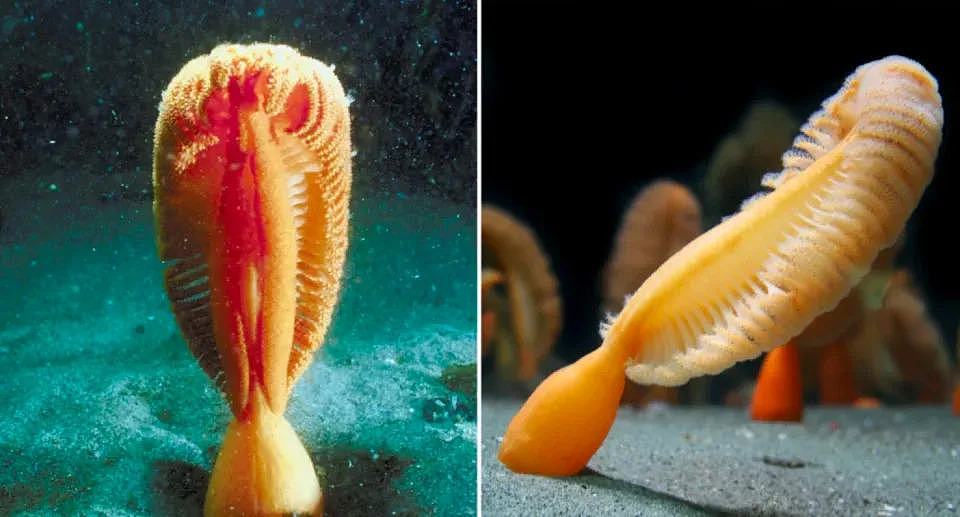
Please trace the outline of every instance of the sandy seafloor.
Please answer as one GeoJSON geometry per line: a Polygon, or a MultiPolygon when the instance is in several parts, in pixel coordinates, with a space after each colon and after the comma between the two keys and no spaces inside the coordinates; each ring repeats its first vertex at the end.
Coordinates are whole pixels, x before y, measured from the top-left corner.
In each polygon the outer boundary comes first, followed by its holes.
{"type": "Polygon", "coordinates": [[[519,401],[485,400],[482,404],[482,515],[669,515],[736,514],[759,515],[957,515],[960,507],[960,420],[945,407],[893,407],[871,410],[808,407],[803,424],[751,423],[744,411],[718,407],[659,408],[653,411],[621,408],[612,431],[583,474],[566,479],[513,474],[497,461],[496,453],[506,425],[519,408],[519,401]]]}
{"type": "MultiPolygon", "coordinates": [[[[122,201],[102,204],[69,189],[83,181],[63,173],[61,182],[20,178],[3,183],[4,228],[0,231],[0,440],[0,514],[198,515],[210,470],[230,416],[226,405],[192,358],[175,325],[163,288],[149,201],[122,201]]],[[[468,515],[475,514],[476,436],[475,407],[427,421],[423,407],[432,401],[472,403],[439,381],[445,366],[475,362],[475,209],[399,194],[368,197],[355,193],[352,209],[351,242],[342,297],[324,348],[296,386],[286,415],[303,440],[316,465],[326,470],[326,501],[328,514],[407,514],[468,515]]]]}

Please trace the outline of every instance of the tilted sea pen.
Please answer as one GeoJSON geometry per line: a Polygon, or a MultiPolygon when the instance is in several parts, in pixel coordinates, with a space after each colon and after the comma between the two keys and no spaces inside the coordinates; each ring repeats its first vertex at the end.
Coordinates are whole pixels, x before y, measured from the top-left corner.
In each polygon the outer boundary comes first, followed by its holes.
{"type": "Polygon", "coordinates": [[[498,457],[514,471],[567,476],[580,471],[610,431],[625,374],[637,383],[679,385],[698,375],[718,373],[736,362],[750,358],[790,340],[820,314],[833,308],[867,272],[879,251],[893,244],[930,180],[941,136],[942,108],[936,82],[921,65],[902,57],[891,57],[861,66],[807,123],[783,158],[784,171],[764,182],[776,190],[745,204],[739,213],[697,238],[664,263],[637,291],[609,327],[599,349],[554,374],[541,384],[509,425],[498,457]]]}
{"type": "Polygon", "coordinates": [[[515,380],[529,380],[535,377],[540,363],[549,352],[561,330],[562,308],[557,282],[546,256],[531,229],[503,210],[489,205],[483,207],[481,213],[481,238],[483,265],[490,279],[495,271],[499,276],[497,281],[506,291],[505,321],[497,321],[497,335],[490,338],[496,342],[495,351],[498,374],[515,380]]]}
{"type": "Polygon", "coordinates": [[[217,459],[206,496],[205,514],[250,514],[321,513],[322,493],[310,457],[283,415],[292,388],[322,342],[336,304],[346,249],[351,170],[348,103],[332,69],[285,46],[257,44],[248,46],[223,45],[185,65],[164,92],[155,132],[154,164],[155,214],[159,255],[167,265],[165,280],[173,311],[190,348],[204,370],[223,390],[234,416],[217,459]]]}

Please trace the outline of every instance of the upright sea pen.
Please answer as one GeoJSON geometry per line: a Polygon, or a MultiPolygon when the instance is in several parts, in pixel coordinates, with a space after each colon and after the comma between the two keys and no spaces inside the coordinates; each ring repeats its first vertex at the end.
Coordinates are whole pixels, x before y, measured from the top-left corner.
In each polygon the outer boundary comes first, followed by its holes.
{"type": "Polygon", "coordinates": [[[337,301],[347,245],[347,223],[351,173],[349,119],[344,91],[331,68],[282,45],[223,45],[187,63],[164,92],[155,132],[154,175],[156,232],[160,258],[167,263],[165,281],[172,308],[187,342],[203,369],[221,387],[234,415],[214,467],[205,502],[206,515],[316,514],[322,512],[322,493],[309,455],[283,415],[294,383],[310,363],[314,351],[321,345],[337,301]]]}
{"type": "Polygon", "coordinates": [[[576,363],[558,371],[542,383],[509,424],[498,457],[513,471],[568,476],[582,469],[609,432],[626,375],[636,382],[679,386],[694,376],[718,373],[737,361],[752,358],[797,336],[816,316],[833,308],[863,278],[879,251],[893,244],[930,181],[941,137],[942,109],[936,81],[920,64],[901,57],[891,57],[861,66],[807,123],[785,155],[783,173],[764,182],[776,190],[745,205],[741,212],[697,238],[669,259],[639,288],[609,328],[601,346],[576,363]]]}

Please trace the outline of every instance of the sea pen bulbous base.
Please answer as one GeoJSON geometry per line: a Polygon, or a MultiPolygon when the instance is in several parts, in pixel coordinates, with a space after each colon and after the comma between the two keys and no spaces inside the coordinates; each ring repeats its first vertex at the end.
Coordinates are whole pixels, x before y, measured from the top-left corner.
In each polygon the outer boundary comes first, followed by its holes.
{"type": "Polygon", "coordinates": [[[571,476],[581,471],[603,442],[614,422],[626,380],[624,373],[625,358],[608,347],[602,346],[574,363],[553,373],[537,388],[508,426],[497,456],[503,464],[515,472],[553,476],[571,476]]]}
{"type": "Polygon", "coordinates": [[[213,470],[204,505],[204,513],[207,517],[226,515],[236,516],[323,515],[323,495],[314,467],[306,450],[289,423],[280,415],[272,413],[258,390],[251,402],[251,410],[246,419],[234,419],[229,426],[213,470]]]}

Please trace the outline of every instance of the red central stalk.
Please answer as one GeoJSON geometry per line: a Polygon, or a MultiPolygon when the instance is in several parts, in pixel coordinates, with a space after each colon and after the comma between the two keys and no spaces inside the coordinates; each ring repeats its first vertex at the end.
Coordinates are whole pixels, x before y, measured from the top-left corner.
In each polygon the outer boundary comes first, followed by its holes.
{"type": "Polygon", "coordinates": [[[264,261],[266,254],[266,239],[253,139],[244,125],[244,113],[258,108],[257,84],[260,73],[242,78],[231,78],[226,88],[214,92],[208,100],[206,107],[211,133],[219,138],[222,155],[218,158],[224,170],[218,213],[220,236],[223,241],[223,289],[227,306],[232,315],[230,333],[232,339],[245,344],[250,368],[250,386],[251,394],[264,380],[263,361],[263,317],[260,305],[264,292],[263,279],[264,261]]]}

